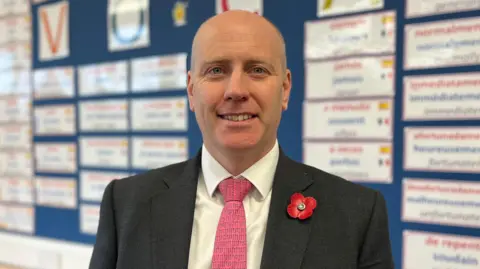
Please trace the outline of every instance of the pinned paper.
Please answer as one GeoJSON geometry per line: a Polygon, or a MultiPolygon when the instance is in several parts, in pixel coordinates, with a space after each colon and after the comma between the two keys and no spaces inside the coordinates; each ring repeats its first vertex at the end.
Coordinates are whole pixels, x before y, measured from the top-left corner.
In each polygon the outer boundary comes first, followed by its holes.
{"type": "Polygon", "coordinates": [[[69,42],[69,3],[66,1],[62,1],[51,4],[47,4],[39,7],[38,12],[39,38],[39,59],[42,61],[54,60],[68,57],[70,53],[69,42]]]}

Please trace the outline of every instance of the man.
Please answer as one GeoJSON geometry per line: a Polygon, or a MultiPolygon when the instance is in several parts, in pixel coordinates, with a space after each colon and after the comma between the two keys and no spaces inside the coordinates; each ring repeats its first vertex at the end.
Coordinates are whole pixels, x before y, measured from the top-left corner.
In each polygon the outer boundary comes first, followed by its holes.
{"type": "Polygon", "coordinates": [[[192,46],[191,69],[188,73],[188,94],[190,109],[194,112],[203,137],[203,148],[190,160],[124,179],[113,181],[105,188],[96,242],[89,269],[223,269],[227,268],[298,269],[316,268],[333,269],[394,269],[390,246],[386,206],[383,196],[378,192],[347,181],[312,167],[293,161],[284,154],[278,144],[276,135],[282,112],[287,109],[291,86],[291,72],[287,69],[284,42],[278,30],[263,17],[244,11],[228,11],[206,21],[197,32],[192,46]]]}

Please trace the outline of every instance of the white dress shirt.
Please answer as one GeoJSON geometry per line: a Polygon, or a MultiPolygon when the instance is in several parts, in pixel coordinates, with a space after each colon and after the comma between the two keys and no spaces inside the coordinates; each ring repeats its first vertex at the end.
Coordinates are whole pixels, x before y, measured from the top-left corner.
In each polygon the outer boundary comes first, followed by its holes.
{"type": "MultiPolygon", "coordinates": [[[[212,157],[204,146],[202,148],[201,171],[199,176],[190,249],[189,262],[189,269],[210,269],[214,247],[215,237],[217,227],[224,205],[222,196],[217,189],[217,186],[222,180],[232,176],[212,157]]],[[[259,161],[238,176],[242,176],[250,181],[254,186],[245,198],[243,202],[245,210],[247,235],[247,269],[254,269],[260,268],[269,209],[271,197],[271,192],[275,170],[277,165],[279,154],[278,140],[271,151],[259,161]]]]}

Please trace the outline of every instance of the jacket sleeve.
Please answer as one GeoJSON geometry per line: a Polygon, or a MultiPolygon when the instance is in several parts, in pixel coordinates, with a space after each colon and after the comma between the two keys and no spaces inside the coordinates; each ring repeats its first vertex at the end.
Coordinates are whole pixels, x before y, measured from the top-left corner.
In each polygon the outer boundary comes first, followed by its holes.
{"type": "Polygon", "coordinates": [[[376,196],[374,200],[373,209],[370,218],[369,225],[367,228],[365,235],[359,258],[359,269],[394,269],[394,263],[391,251],[391,246],[389,230],[389,225],[387,209],[385,200],[382,194],[376,191],[376,196]]]}
{"type": "Polygon", "coordinates": [[[91,259],[90,262],[89,269],[116,269],[117,251],[117,245],[116,226],[114,204],[114,185],[116,180],[112,180],[106,187],[103,196],[100,208],[100,215],[96,238],[91,259]]]}

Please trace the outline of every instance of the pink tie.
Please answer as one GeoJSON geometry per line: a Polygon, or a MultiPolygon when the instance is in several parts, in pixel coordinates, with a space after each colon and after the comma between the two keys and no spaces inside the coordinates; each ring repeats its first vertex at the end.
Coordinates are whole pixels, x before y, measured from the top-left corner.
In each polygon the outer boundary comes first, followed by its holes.
{"type": "Polygon", "coordinates": [[[219,223],[217,227],[212,264],[212,269],[247,269],[247,251],[246,228],[246,223],[245,212],[243,204],[243,200],[253,185],[247,180],[243,178],[239,179],[229,178],[222,181],[219,185],[219,189],[224,198],[225,205],[222,211],[219,223]]]}

